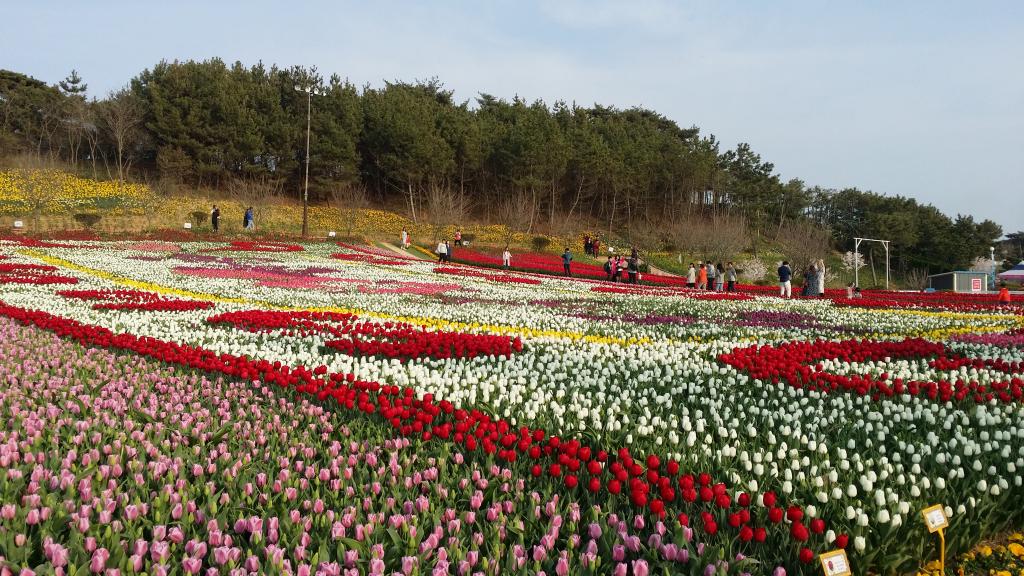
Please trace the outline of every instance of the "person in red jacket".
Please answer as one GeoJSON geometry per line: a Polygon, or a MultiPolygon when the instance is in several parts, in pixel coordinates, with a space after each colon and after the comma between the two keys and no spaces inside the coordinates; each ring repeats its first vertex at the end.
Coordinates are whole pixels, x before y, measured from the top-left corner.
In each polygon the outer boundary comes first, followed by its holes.
{"type": "Polygon", "coordinates": [[[998,301],[1000,305],[1008,305],[1013,301],[1005,283],[1003,283],[1000,290],[998,294],[998,301]]]}

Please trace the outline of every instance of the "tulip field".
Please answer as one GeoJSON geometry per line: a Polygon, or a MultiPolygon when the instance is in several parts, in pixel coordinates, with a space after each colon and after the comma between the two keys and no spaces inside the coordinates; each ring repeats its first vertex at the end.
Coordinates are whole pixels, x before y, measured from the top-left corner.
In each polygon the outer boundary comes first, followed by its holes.
{"type": "Polygon", "coordinates": [[[1024,527],[1024,307],[1000,307],[988,296],[876,292],[854,301],[831,291],[823,298],[782,300],[771,287],[742,286],[732,294],[690,291],[668,277],[636,286],[422,260],[374,247],[334,243],[97,241],[51,241],[9,237],[0,245],[0,574],[402,574],[703,574],[821,574],[820,554],[844,548],[855,574],[912,574],[939,556],[938,539],[922,523],[921,510],[938,503],[950,518],[945,536],[949,559],[1024,527]]]}

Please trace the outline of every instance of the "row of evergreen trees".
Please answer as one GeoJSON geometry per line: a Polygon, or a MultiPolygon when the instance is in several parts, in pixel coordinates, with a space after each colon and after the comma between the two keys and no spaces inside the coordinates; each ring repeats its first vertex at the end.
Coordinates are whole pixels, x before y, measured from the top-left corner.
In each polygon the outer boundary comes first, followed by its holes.
{"type": "Polygon", "coordinates": [[[670,223],[693,219],[742,218],[754,246],[776,238],[788,225],[800,221],[828,227],[838,249],[848,249],[853,235],[892,238],[900,267],[939,270],[965,266],[1003,232],[995,223],[964,217],[953,219],[913,200],[850,189],[834,190],[807,187],[800,179],[785,181],[747,143],[724,151],[713,135],[702,135],[696,127],[684,127],[654,111],[511,99],[481,94],[472,102],[457,102],[438,80],[386,83],[380,87],[357,87],[336,75],[326,78],[314,68],[229,65],[216,58],[208,61],[162,62],[133,78],[123,90],[88,101],[85,82],[75,73],[54,87],[16,72],[0,71],[0,155],[27,153],[50,156],[113,178],[144,177],[222,188],[239,181],[271,181],[287,192],[300,190],[305,160],[307,94],[297,88],[314,88],[320,93],[311,97],[310,194],[314,202],[357,186],[378,202],[403,206],[416,218],[440,195],[456,196],[459,206],[492,220],[498,217],[504,206],[517,206],[526,227],[549,226],[579,216],[605,229],[620,232],[639,227],[671,229],[670,223]]]}

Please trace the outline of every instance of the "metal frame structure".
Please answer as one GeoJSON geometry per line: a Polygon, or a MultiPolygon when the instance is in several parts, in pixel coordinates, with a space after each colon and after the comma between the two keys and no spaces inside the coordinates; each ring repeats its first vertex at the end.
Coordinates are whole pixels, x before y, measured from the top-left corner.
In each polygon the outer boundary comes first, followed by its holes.
{"type": "Polygon", "coordinates": [[[859,269],[856,264],[859,260],[859,247],[861,243],[865,241],[872,242],[878,242],[882,244],[885,250],[886,258],[885,266],[886,276],[886,290],[889,290],[890,274],[890,252],[889,248],[890,240],[884,240],[868,238],[855,237],[855,257],[854,272],[855,278],[854,282],[855,286],[859,286],[859,269]]]}

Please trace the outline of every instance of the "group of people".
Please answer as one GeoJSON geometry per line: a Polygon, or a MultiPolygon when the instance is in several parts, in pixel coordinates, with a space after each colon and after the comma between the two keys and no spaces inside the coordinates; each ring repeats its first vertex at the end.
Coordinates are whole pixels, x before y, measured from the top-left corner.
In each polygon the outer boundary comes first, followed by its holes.
{"type": "Polygon", "coordinates": [[[609,255],[603,267],[608,281],[615,282],[626,282],[632,284],[637,284],[640,276],[639,270],[640,262],[637,250],[634,246],[631,251],[629,258],[621,255],[609,255]],[[625,272],[626,279],[622,279],[625,272]]]}
{"type": "MultiPolygon", "coordinates": [[[[442,238],[436,248],[435,251],[438,256],[438,262],[451,262],[453,250],[452,245],[447,239],[442,238]]],[[[402,235],[403,248],[408,248],[410,244],[410,237],[408,231],[403,228],[402,235]]],[[[454,245],[458,246],[462,246],[463,242],[461,230],[457,230],[453,238],[454,245]]]]}
{"type": "Polygon", "coordinates": [[[623,273],[625,272],[627,277],[626,282],[632,284],[638,283],[639,269],[638,259],[633,257],[627,258],[620,256],[608,256],[607,260],[604,265],[604,270],[609,281],[615,282],[619,282],[623,281],[623,273]]]}
{"type": "Polygon", "coordinates": [[[600,257],[600,240],[596,238],[593,238],[589,235],[584,235],[584,252],[588,255],[594,257],[600,257]]]}
{"type": "MultiPolygon", "coordinates": [[[[825,295],[825,265],[823,260],[820,259],[806,267],[803,276],[804,280],[801,295],[807,297],[816,297],[825,295]]],[[[792,298],[792,284],[793,272],[788,261],[783,261],[777,271],[781,297],[788,298],[792,298]]]]}
{"type": "MultiPolygon", "coordinates": [[[[247,230],[255,230],[254,215],[254,210],[252,205],[245,210],[243,217],[243,228],[247,230]]],[[[210,215],[212,232],[219,232],[219,223],[221,212],[217,205],[213,205],[210,215]]]]}
{"type": "Polygon", "coordinates": [[[451,262],[452,251],[452,247],[447,239],[441,239],[436,247],[435,251],[438,256],[438,263],[451,262]]]}
{"type": "Polygon", "coordinates": [[[716,265],[710,261],[705,262],[699,261],[695,263],[690,263],[687,273],[687,287],[702,290],[736,292],[737,271],[733,262],[728,262],[725,266],[720,262],[716,265]]]}

